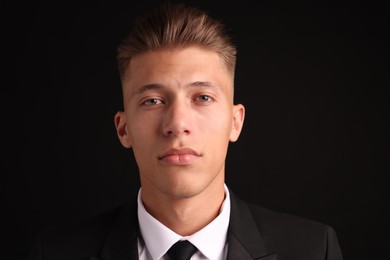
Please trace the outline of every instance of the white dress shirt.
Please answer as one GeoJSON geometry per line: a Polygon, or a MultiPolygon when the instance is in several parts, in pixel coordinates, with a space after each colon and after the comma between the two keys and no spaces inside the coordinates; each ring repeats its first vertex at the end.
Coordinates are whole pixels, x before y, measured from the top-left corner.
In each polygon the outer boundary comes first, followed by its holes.
{"type": "Polygon", "coordinates": [[[179,240],[188,240],[199,249],[192,257],[191,260],[225,260],[227,256],[227,233],[229,224],[230,212],[230,201],[229,192],[225,184],[225,199],[221,207],[219,215],[209,224],[197,232],[189,236],[183,237],[168,228],[148,213],[145,209],[141,199],[142,187],[139,191],[138,196],[138,218],[142,239],[138,238],[138,244],[139,260],[169,260],[167,256],[164,256],[171,246],[179,240]]]}

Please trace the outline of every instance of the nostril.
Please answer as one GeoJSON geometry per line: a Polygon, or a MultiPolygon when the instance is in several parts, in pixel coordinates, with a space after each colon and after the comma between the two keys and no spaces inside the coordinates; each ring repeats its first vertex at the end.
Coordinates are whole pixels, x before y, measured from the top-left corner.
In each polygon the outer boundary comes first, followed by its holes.
{"type": "Polygon", "coordinates": [[[169,130],[165,133],[169,136],[180,136],[184,134],[185,135],[189,134],[191,132],[187,129],[182,129],[184,130],[169,130]]]}

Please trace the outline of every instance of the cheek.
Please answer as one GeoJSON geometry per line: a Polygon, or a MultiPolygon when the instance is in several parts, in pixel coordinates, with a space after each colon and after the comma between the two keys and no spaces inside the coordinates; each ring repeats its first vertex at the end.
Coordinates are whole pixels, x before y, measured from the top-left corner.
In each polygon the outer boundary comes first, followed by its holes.
{"type": "Polygon", "coordinates": [[[207,123],[203,124],[204,130],[208,133],[209,137],[208,141],[215,142],[223,143],[228,142],[230,133],[232,126],[232,120],[230,117],[229,113],[218,113],[218,114],[211,116],[207,123]]]}
{"type": "Polygon", "coordinates": [[[151,141],[152,136],[153,136],[156,131],[156,129],[158,122],[154,119],[143,116],[135,116],[128,120],[128,127],[129,137],[134,147],[142,146],[149,141],[151,141]]]}

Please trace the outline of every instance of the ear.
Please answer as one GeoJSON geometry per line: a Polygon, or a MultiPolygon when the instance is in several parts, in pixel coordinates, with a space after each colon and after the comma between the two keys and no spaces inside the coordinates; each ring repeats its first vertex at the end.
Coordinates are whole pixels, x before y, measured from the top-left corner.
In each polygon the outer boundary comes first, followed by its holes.
{"type": "Polygon", "coordinates": [[[241,132],[243,126],[245,115],[245,108],[243,105],[239,104],[233,106],[233,116],[232,127],[229,138],[230,141],[233,142],[237,141],[241,132]]]}
{"type": "Polygon", "coordinates": [[[117,112],[114,118],[114,121],[117,132],[118,137],[122,145],[126,148],[130,148],[131,146],[131,144],[129,136],[127,129],[127,125],[125,112],[121,111],[117,112]]]}

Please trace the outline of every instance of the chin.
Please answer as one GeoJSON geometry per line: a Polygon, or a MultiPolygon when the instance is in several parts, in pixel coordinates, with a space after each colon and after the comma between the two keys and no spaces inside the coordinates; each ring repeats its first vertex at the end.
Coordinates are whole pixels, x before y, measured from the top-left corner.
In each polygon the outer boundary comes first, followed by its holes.
{"type": "Polygon", "coordinates": [[[187,199],[192,198],[198,195],[206,188],[202,186],[202,185],[194,183],[194,181],[188,181],[190,182],[183,183],[183,182],[172,184],[168,187],[166,189],[166,193],[170,195],[172,198],[179,199],[187,199]]]}

